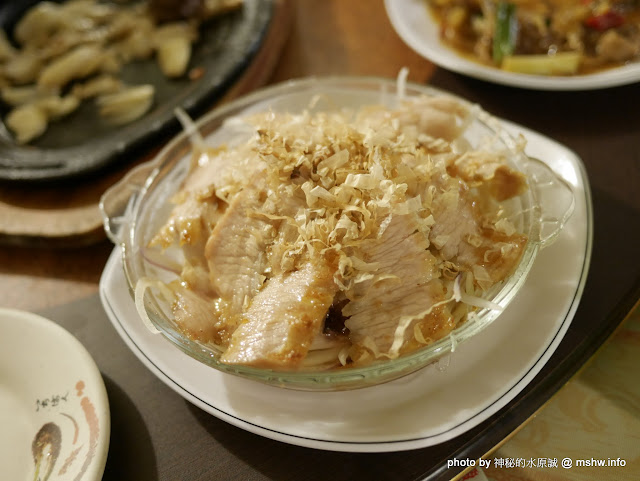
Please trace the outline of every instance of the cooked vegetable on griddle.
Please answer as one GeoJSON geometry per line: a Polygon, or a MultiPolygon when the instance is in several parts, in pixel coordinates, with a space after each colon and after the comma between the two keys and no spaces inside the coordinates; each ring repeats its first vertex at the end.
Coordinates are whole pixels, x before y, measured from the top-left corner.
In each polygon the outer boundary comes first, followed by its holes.
{"type": "Polygon", "coordinates": [[[6,32],[0,29],[0,91],[2,100],[9,109],[5,117],[6,124],[19,145],[30,142],[45,133],[49,123],[72,113],[87,99],[96,98],[96,116],[110,126],[132,122],[147,113],[153,105],[156,90],[151,84],[127,85],[118,78],[124,65],[154,58],[159,68],[159,74],[172,79],[187,76],[193,46],[198,40],[200,26],[208,19],[241,6],[243,0],[202,0],[196,9],[181,8],[178,2],[111,2],[95,0],[70,0],[62,3],[46,1],[38,2],[21,17],[13,30],[13,45],[6,32]],[[64,109],[47,107],[53,103],[59,103],[64,100],[64,109]],[[168,10],[173,10],[177,15],[167,17],[168,10]]]}

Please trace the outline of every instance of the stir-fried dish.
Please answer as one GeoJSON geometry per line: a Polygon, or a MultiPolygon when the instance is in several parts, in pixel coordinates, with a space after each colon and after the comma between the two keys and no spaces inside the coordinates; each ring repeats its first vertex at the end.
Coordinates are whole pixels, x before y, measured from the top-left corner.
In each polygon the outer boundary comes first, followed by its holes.
{"type": "Polygon", "coordinates": [[[640,0],[515,0],[505,1],[483,0],[427,0],[441,27],[441,36],[444,42],[480,62],[514,72],[545,75],[570,75],[590,73],[602,69],[619,66],[628,62],[637,61],[640,56],[640,0]]]}
{"type": "Polygon", "coordinates": [[[150,287],[158,288],[169,303],[177,328],[190,338],[218,349],[223,363],[280,369],[349,367],[401,356],[442,338],[467,319],[477,307],[497,307],[482,297],[484,292],[507,278],[519,261],[528,238],[516,230],[503,203],[527,191],[526,177],[507,162],[508,152],[487,148],[471,148],[461,135],[473,119],[473,110],[453,98],[425,96],[401,102],[395,109],[372,105],[355,112],[344,111],[291,114],[267,112],[233,120],[232,127],[250,133],[249,141],[194,152],[191,169],[172,200],[171,213],[149,243],[144,255],[154,259],[182,257],[175,281],[144,280],[138,296],[150,287]]]}

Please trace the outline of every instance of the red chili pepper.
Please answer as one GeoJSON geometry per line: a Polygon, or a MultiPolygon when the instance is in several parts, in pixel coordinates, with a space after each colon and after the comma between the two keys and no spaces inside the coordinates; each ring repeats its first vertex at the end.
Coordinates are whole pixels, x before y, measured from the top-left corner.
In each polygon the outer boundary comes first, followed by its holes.
{"type": "Polygon", "coordinates": [[[585,25],[596,30],[601,31],[621,26],[624,22],[624,17],[621,15],[611,10],[609,10],[602,14],[589,17],[585,21],[585,25]]]}

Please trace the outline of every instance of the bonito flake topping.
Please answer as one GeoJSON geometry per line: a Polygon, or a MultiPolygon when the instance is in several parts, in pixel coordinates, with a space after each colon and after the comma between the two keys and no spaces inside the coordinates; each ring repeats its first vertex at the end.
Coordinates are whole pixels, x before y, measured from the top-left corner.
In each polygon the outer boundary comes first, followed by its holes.
{"type": "Polygon", "coordinates": [[[253,132],[247,142],[195,152],[191,170],[174,198],[173,211],[148,248],[182,252],[180,278],[168,284],[176,326],[189,337],[219,349],[221,362],[277,369],[355,367],[381,359],[393,359],[440,339],[466,320],[474,309],[492,304],[480,299],[483,293],[512,274],[528,239],[508,220],[502,202],[522,194],[527,188],[525,176],[508,165],[505,154],[494,149],[470,148],[461,135],[473,118],[473,109],[453,98],[424,96],[401,101],[395,109],[372,105],[356,111],[286,113],[266,112],[233,121],[241,130],[253,132]]]}

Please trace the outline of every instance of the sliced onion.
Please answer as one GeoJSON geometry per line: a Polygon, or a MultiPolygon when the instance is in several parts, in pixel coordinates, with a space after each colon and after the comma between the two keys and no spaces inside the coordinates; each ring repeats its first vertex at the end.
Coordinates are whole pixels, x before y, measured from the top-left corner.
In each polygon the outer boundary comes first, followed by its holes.
{"type": "Polygon", "coordinates": [[[197,148],[200,152],[206,152],[206,146],[203,138],[197,126],[184,109],[178,107],[173,111],[176,117],[181,124],[193,147],[197,148]]]}
{"type": "Polygon", "coordinates": [[[136,284],[134,292],[135,307],[144,325],[151,333],[156,334],[160,332],[151,321],[146,310],[144,303],[144,295],[147,289],[154,286],[159,282],[148,278],[141,278],[136,284]]]}

